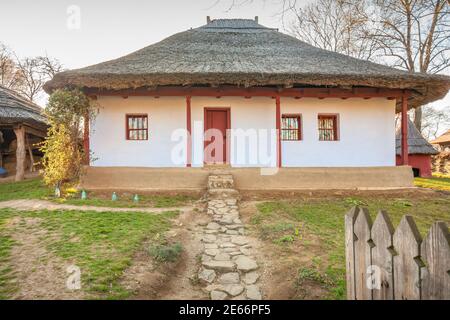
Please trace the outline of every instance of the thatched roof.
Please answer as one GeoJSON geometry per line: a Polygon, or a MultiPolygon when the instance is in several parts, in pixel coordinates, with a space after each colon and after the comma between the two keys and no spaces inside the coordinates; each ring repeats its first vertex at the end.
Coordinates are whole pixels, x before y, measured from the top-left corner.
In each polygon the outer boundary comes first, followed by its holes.
{"type": "MultiPolygon", "coordinates": [[[[408,154],[426,154],[431,155],[439,153],[423,136],[418,130],[412,121],[408,119],[408,154]]],[[[396,134],[396,154],[399,155],[401,154],[401,127],[398,126],[396,134]]]]}
{"type": "Polygon", "coordinates": [[[23,98],[13,91],[4,87],[0,86],[0,125],[11,125],[24,124],[41,129],[47,128],[46,119],[42,113],[42,108],[35,104],[23,98]]]}
{"type": "Polygon", "coordinates": [[[450,144],[450,130],[449,130],[434,140],[429,143],[436,144],[450,144]]]}
{"type": "Polygon", "coordinates": [[[211,20],[207,25],[175,34],[159,42],[120,58],[80,69],[67,71],[58,74],[44,87],[47,92],[66,86],[112,90],[161,86],[202,86],[217,85],[302,87],[309,86],[344,87],[357,86],[382,88],[413,89],[415,93],[411,101],[411,106],[427,103],[444,97],[450,87],[450,77],[407,72],[314,47],[295,38],[259,24],[255,20],[235,19],[211,20]]]}

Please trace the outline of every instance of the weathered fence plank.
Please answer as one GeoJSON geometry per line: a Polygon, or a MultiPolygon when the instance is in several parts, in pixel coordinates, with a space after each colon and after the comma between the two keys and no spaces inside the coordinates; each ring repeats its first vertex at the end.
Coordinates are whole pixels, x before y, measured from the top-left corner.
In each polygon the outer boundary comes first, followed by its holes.
{"type": "Polygon", "coordinates": [[[422,299],[427,300],[444,300],[450,300],[450,238],[447,226],[442,222],[435,222],[431,228],[427,236],[421,246],[421,251],[422,257],[426,264],[426,268],[422,268],[422,299]]]}
{"type": "Polygon", "coordinates": [[[420,264],[420,251],[421,237],[416,225],[411,216],[404,216],[396,230],[393,237],[393,243],[396,253],[393,260],[394,264],[394,277],[395,281],[394,292],[394,298],[397,300],[418,300],[421,298],[420,291],[420,270],[422,266],[420,264]]]}
{"type": "Polygon", "coordinates": [[[370,243],[371,239],[370,233],[372,222],[367,209],[363,208],[359,210],[359,212],[354,224],[354,233],[356,237],[356,241],[354,242],[355,258],[355,284],[356,292],[355,296],[357,300],[372,300],[372,290],[368,285],[367,280],[368,276],[367,273],[368,267],[372,265],[371,260],[371,247],[370,243]]]}
{"type": "Polygon", "coordinates": [[[394,228],[390,219],[385,211],[380,211],[377,216],[371,230],[371,236],[374,246],[371,251],[372,257],[372,265],[380,270],[379,279],[375,279],[379,282],[380,289],[373,289],[373,300],[393,300],[394,298],[393,261],[392,251],[394,228]]]}
{"type": "Polygon", "coordinates": [[[355,270],[354,243],[355,239],[354,228],[354,224],[359,212],[359,208],[356,206],[351,209],[345,216],[345,244],[346,266],[346,281],[347,295],[347,299],[354,300],[356,299],[355,291],[355,270]]]}

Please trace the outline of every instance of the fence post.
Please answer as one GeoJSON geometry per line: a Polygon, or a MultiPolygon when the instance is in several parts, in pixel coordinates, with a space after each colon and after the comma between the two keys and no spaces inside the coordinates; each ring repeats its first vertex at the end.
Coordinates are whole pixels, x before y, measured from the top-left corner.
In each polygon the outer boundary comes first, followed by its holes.
{"type": "Polygon", "coordinates": [[[356,237],[356,241],[354,242],[355,254],[354,253],[355,261],[355,283],[356,293],[355,295],[357,300],[372,300],[372,289],[369,285],[369,280],[368,268],[372,265],[371,258],[371,236],[370,234],[372,222],[369,214],[367,208],[361,208],[354,224],[354,233],[356,237]]]}
{"type": "Polygon", "coordinates": [[[420,249],[421,237],[413,218],[407,215],[402,218],[402,219],[393,236],[393,243],[396,254],[394,257],[394,279],[395,283],[394,290],[394,296],[396,300],[418,300],[421,298],[420,289],[420,276],[422,265],[420,257],[420,249]]]}
{"type": "Polygon", "coordinates": [[[345,244],[346,266],[346,281],[347,295],[347,299],[352,300],[356,300],[355,281],[355,252],[354,243],[355,239],[354,228],[354,223],[359,212],[359,208],[355,205],[345,216],[345,244]]]}
{"type": "Polygon", "coordinates": [[[432,226],[427,236],[421,246],[421,254],[426,263],[426,268],[422,269],[422,300],[450,300],[450,238],[447,225],[443,222],[435,222],[432,226]]]}
{"type": "Polygon", "coordinates": [[[371,230],[371,237],[375,246],[373,247],[371,252],[372,256],[372,262],[373,266],[378,267],[380,271],[380,289],[373,289],[373,300],[393,300],[394,298],[393,261],[393,240],[394,228],[388,214],[384,211],[379,211],[371,230]]]}

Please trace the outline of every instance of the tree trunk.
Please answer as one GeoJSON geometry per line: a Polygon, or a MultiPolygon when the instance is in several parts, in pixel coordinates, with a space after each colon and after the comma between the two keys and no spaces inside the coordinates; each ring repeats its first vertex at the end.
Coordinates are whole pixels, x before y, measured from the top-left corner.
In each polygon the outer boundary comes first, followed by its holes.
{"type": "Polygon", "coordinates": [[[414,123],[417,129],[421,132],[422,120],[422,108],[420,105],[419,107],[415,108],[414,115],[414,123]]]}
{"type": "Polygon", "coordinates": [[[24,179],[25,169],[26,154],[25,143],[25,128],[21,126],[17,128],[14,128],[14,132],[16,136],[17,140],[16,159],[16,172],[15,181],[21,181],[24,179]]]}

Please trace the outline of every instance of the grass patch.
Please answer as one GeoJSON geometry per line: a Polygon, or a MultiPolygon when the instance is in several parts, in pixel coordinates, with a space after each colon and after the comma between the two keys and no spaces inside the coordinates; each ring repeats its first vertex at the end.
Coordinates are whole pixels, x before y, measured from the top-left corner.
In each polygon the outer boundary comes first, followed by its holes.
{"type": "Polygon", "coordinates": [[[118,194],[118,200],[114,201],[111,200],[111,194],[108,198],[104,195],[88,194],[88,199],[82,200],[80,195],[78,192],[60,199],[53,200],[58,203],[74,205],[85,205],[102,207],[123,208],[139,208],[144,207],[167,208],[184,206],[195,198],[185,195],[173,195],[169,196],[163,195],[139,195],[139,201],[135,202],[133,199],[134,195],[130,194],[118,194]]]}
{"type": "Polygon", "coordinates": [[[41,179],[31,179],[18,182],[4,183],[0,183],[0,201],[12,200],[21,199],[40,199],[48,197],[52,195],[52,191],[47,187],[43,183],[41,179]]]}
{"type": "Polygon", "coordinates": [[[84,200],[81,199],[81,192],[68,185],[62,188],[62,198],[54,198],[54,190],[43,184],[42,179],[37,178],[18,182],[0,183],[0,201],[24,199],[37,199],[50,200],[60,204],[82,205],[117,208],[138,208],[145,207],[168,208],[179,207],[187,205],[197,198],[187,195],[139,195],[139,202],[134,202],[134,194],[124,193],[118,194],[118,201],[111,201],[112,192],[107,194],[103,193],[88,192],[88,198],[84,200]]]}
{"type": "Polygon", "coordinates": [[[409,198],[357,196],[351,198],[311,199],[276,201],[265,202],[258,205],[258,211],[251,220],[263,240],[269,240],[283,246],[288,249],[298,245],[305,246],[300,250],[308,250],[309,243],[301,237],[303,233],[309,233],[318,238],[320,247],[316,254],[321,262],[308,267],[304,270],[300,269],[298,279],[301,283],[302,278],[313,278],[322,284],[326,278],[326,285],[330,295],[323,298],[341,299],[345,298],[345,264],[344,241],[344,215],[355,204],[363,204],[369,208],[373,220],[379,209],[387,210],[396,226],[403,215],[408,214],[413,216],[423,236],[426,233],[433,222],[439,220],[450,223],[450,197],[446,195],[435,195],[428,198],[410,196],[409,198]],[[314,269],[314,273],[307,273],[309,269],[314,269]]]}
{"type": "Polygon", "coordinates": [[[450,191],[450,177],[442,176],[434,176],[431,178],[415,178],[414,181],[414,185],[418,187],[427,188],[437,190],[450,191]]]}
{"type": "Polygon", "coordinates": [[[6,219],[10,216],[6,216],[0,219],[0,300],[4,300],[9,298],[12,293],[17,289],[13,282],[13,271],[10,266],[10,256],[11,252],[14,242],[11,238],[7,233],[4,226],[6,219]]]}
{"type": "Polygon", "coordinates": [[[156,261],[161,262],[173,262],[177,261],[182,251],[182,246],[181,244],[177,242],[178,243],[166,243],[154,245],[150,246],[149,251],[150,254],[156,261]]]}
{"type": "MultiPolygon", "coordinates": [[[[120,286],[119,281],[124,271],[131,263],[134,254],[146,239],[156,239],[171,227],[171,220],[178,212],[168,212],[156,215],[136,212],[104,212],[54,211],[20,212],[4,209],[0,212],[0,220],[14,216],[40,218],[42,223],[38,226],[47,230],[48,234],[41,244],[68,263],[77,265],[81,270],[82,289],[93,298],[111,299],[126,298],[130,293],[120,286]]],[[[10,245],[0,252],[8,252],[10,245]]],[[[2,230],[0,236],[4,237],[4,230],[2,230]]],[[[0,283],[0,293],[4,288],[0,283]]]]}

